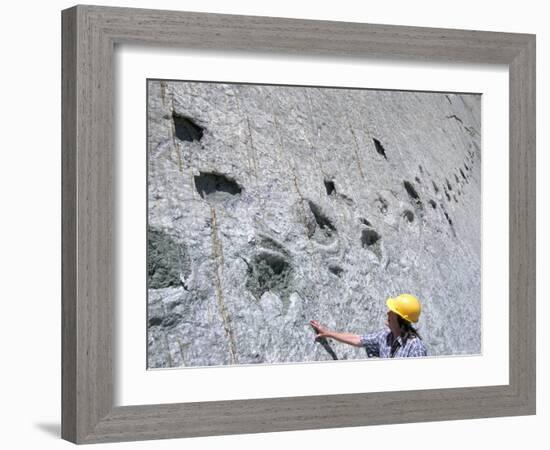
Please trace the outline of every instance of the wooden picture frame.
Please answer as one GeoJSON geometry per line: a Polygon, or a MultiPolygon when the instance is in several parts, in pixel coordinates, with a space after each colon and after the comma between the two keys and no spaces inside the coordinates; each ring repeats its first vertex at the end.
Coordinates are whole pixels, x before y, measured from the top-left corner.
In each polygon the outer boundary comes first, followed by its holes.
{"type": "Polygon", "coordinates": [[[88,443],[278,431],[535,414],[535,35],[351,23],[88,6],[76,6],[62,12],[62,436],[75,443],[88,443]],[[378,57],[427,61],[505,64],[509,69],[509,169],[509,262],[509,385],[495,386],[206,402],[127,406],[113,406],[113,355],[114,265],[112,252],[114,235],[113,168],[113,46],[122,42],[199,49],[258,51],[269,53],[354,57],[378,57]]]}

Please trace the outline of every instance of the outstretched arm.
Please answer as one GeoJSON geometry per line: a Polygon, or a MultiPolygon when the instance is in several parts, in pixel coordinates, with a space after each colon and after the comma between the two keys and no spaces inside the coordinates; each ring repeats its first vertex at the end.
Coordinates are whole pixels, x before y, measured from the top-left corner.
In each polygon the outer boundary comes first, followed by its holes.
{"type": "Polygon", "coordinates": [[[326,338],[332,338],[343,343],[359,347],[362,346],[361,340],[361,336],[356,334],[343,332],[338,332],[330,330],[322,325],[318,322],[314,320],[310,320],[310,325],[314,328],[317,333],[316,339],[325,337],[326,338]]]}

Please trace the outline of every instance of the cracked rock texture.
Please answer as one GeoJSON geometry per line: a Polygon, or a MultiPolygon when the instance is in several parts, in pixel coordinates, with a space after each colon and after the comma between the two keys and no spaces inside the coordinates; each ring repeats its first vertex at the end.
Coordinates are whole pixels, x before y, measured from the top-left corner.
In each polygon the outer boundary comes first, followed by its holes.
{"type": "MultiPolygon", "coordinates": [[[[385,323],[385,298],[404,292],[416,294],[424,306],[418,327],[431,356],[481,353],[480,209],[480,96],[476,95],[157,81],[151,80],[148,87],[148,368],[317,361],[333,359],[326,347],[316,342],[308,320],[316,319],[329,328],[361,334],[381,328],[385,323]]],[[[338,359],[367,358],[364,349],[328,341],[338,359]]]]}

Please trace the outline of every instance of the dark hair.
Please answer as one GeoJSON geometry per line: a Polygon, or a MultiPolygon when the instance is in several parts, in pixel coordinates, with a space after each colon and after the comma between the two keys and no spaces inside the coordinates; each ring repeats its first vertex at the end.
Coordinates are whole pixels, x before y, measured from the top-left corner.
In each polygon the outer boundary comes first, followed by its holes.
{"type": "Polygon", "coordinates": [[[401,316],[397,315],[398,323],[400,327],[401,331],[401,336],[405,341],[409,338],[412,337],[416,337],[420,339],[422,339],[420,335],[416,329],[412,326],[411,322],[408,321],[402,318],[401,316]]]}

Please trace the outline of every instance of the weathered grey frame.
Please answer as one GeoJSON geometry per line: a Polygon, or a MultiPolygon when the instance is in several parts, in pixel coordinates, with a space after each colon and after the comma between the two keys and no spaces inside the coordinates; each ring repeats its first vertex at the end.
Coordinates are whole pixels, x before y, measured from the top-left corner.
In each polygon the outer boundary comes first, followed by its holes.
{"type": "Polygon", "coordinates": [[[77,6],[62,11],[62,438],[77,443],[87,443],[261,432],[535,414],[535,35],[319,21],[89,6],[77,6]],[[112,358],[114,297],[113,228],[113,151],[113,50],[116,43],[134,43],[202,49],[216,49],[291,54],[355,57],[377,57],[434,61],[504,64],[509,66],[510,100],[510,190],[509,369],[509,385],[497,386],[249,400],[126,406],[114,407],[112,358]]]}

